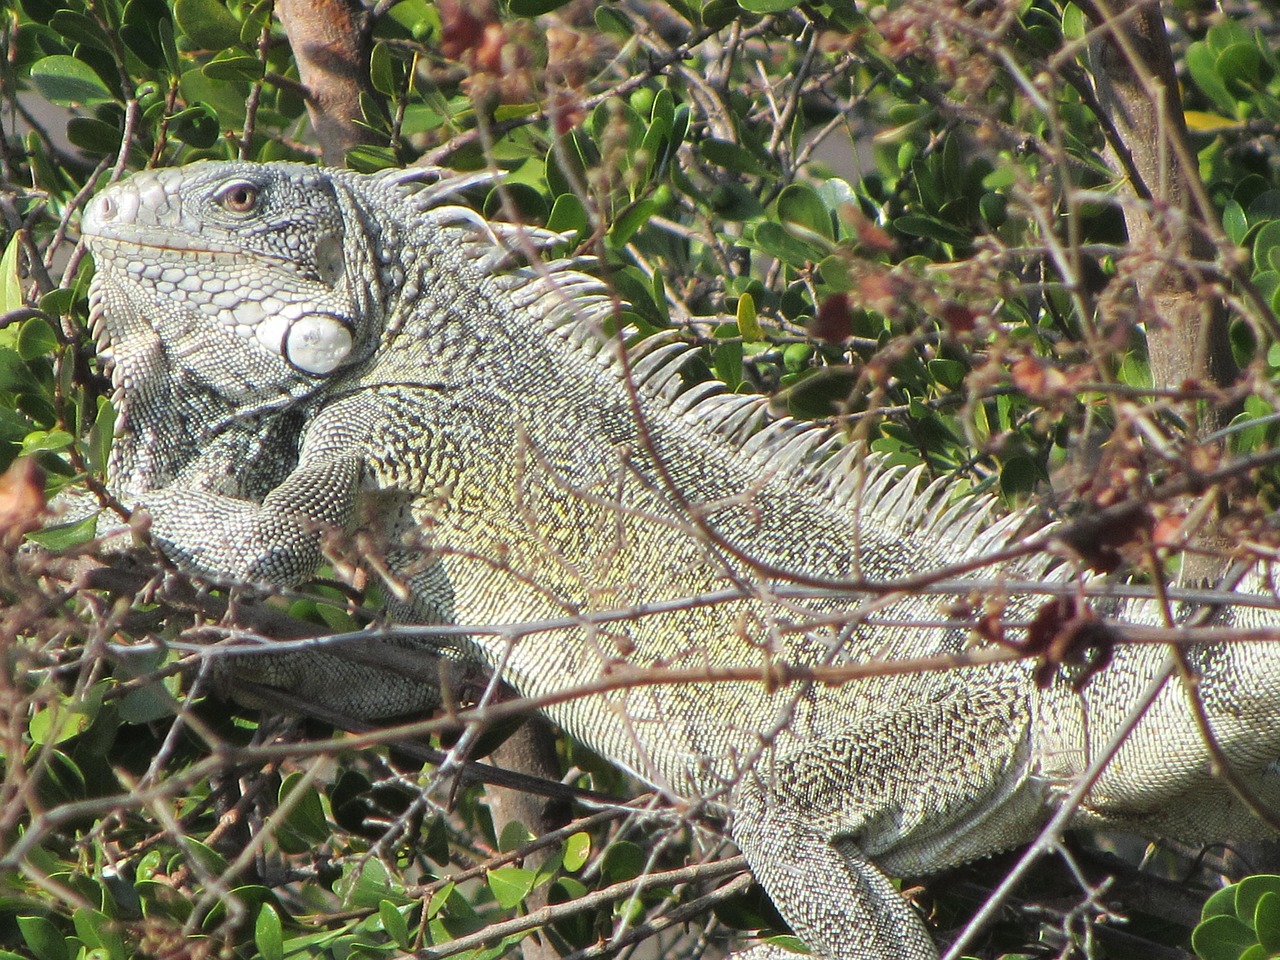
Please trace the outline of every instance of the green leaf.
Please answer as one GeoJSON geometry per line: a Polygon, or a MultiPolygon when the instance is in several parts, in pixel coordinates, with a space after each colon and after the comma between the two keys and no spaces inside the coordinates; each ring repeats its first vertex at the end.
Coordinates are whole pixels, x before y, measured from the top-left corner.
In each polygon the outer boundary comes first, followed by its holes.
{"type": "Polygon", "coordinates": [[[262,960],[283,960],[284,954],[282,924],[279,915],[271,903],[263,903],[258,912],[254,930],[254,942],[262,960]]]}
{"type": "Polygon", "coordinates": [[[659,204],[650,196],[630,206],[622,216],[617,219],[606,235],[609,243],[615,249],[625,246],[639,229],[650,221],[660,210],[659,204]]]}
{"type": "Polygon", "coordinates": [[[1224,114],[1232,116],[1237,113],[1236,99],[1229,91],[1217,71],[1216,54],[1204,41],[1198,41],[1191,44],[1188,48],[1185,60],[1189,72],[1196,85],[1224,114]]]}
{"type": "Polygon", "coordinates": [[[45,528],[28,534],[26,538],[54,552],[85,544],[95,536],[98,517],[96,512],[73,522],[45,528]]]}
{"type": "Polygon", "coordinates": [[[110,49],[109,41],[96,21],[84,14],[71,10],[63,9],[54,14],[49,23],[50,27],[64,39],[82,48],[87,48],[107,53],[110,49]]]}
{"type": "Polygon", "coordinates": [[[1008,200],[1004,194],[993,192],[988,192],[983,194],[979,201],[979,211],[984,221],[993,228],[998,228],[1006,222],[1007,216],[1008,200]]]}
{"type": "Polygon", "coordinates": [[[1269,893],[1280,894],[1280,876],[1261,874],[1248,877],[1234,885],[1236,916],[1243,922],[1249,925],[1253,922],[1258,903],[1264,895],[1269,893]]]}
{"type": "Polygon", "coordinates": [[[1252,198],[1246,209],[1246,217],[1251,225],[1270,220],[1280,220],[1280,189],[1267,189],[1252,198]]]}
{"type": "MultiPolygon", "coordinates": [[[[192,837],[187,837],[184,847],[193,859],[209,874],[215,876],[220,876],[226,872],[228,865],[224,858],[210,847],[192,837]]],[[[177,863],[181,863],[184,861],[178,858],[177,863]]]]}
{"type": "Polygon", "coordinates": [[[120,36],[125,46],[149,68],[158,69],[166,67],[168,63],[161,31],[163,26],[172,36],[172,20],[169,8],[162,0],[129,0],[124,9],[120,36]]]}
{"type": "Polygon", "coordinates": [[[1233,885],[1216,890],[1206,901],[1202,909],[1201,919],[1205,920],[1215,916],[1235,916],[1235,889],[1233,885]]]}
{"type": "Polygon", "coordinates": [[[806,184],[795,183],[786,187],[779,196],[777,203],[778,218],[786,224],[800,227],[802,239],[808,239],[805,234],[815,235],[826,240],[833,240],[834,236],[831,213],[821,199],[816,190],[806,184]]]}
{"type": "Polygon", "coordinates": [[[370,58],[370,78],[375,89],[380,93],[389,97],[395,95],[398,91],[395,68],[389,46],[384,42],[378,42],[374,45],[370,58]]]}
{"type": "MultiPolygon", "coordinates": [[[[854,289],[856,284],[850,270],[851,262],[847,254],[836,253],[821,260],[818,266],[818,280],[820,284],[820,298],[832,293],[847,292],[854,289]]],[[[810,309],[806,301],[805,310],[810,309]]]]}
{"type": "Polygon", "coordinates": [[[436,917],[455,890],[455,885],[453,881],[449,881],[431,897],[426,906],[425,911],[425,918],[430,919],[436,917]]]}
{"type": "Polygon", "coordinates": [[[17,923],[19,930],[35,960],[68,960],[69,954],[66,940],[55,924],[43,916],[18,916],[17,923]]]}
{"type": "Polygon", "coordinates": [[[518,16],[529,17],[536,17],[553,11],[565,5],[570,0],[510,0],[509,8],[512,13],[518,16]]]}
{"type": "Polygon", "coordinates": [[[1280,270],[1280,220],[1274,220],[1261,227],[1254,239],[1254,250],[1253,257],[1256,272],[1263,272],[1269,270],[1280,270]]]}
{"type": "Polygon", "coordinates": [[[593,16],[595,25],[601,32],[626,40],[631,39],[634,35],[634,29],[630,21],[623,15],[610,6],[602,4],[595,5],[593,16]]]}
{"type": "Polygon", "coordinates": [[[113,102],[117,99],[96,72],[86,62],[70,56],[54,55],[38,60],[31,68],[31,77],[41,95],[50,102],[63,106],[76,104],[91,105],[113,102]]]}
{"type": "Polygon", "coordinates": [[[1218,75],[1229,84],[1234,83],[1247,95],[1250,90],[1261,83],[1261,54],[1255,44],[1251,41],[1231,44],[1218,55],[1215,66],[1218,75]]]}
{"type": "Polygon", "coordinates": [[[103,960],[124,960],[126,955],[120,931],[115,921],[100,911],[82,907],[73,912],[73,922],[77,935],[87,947],[104,951],[103,960]]]}
{"type": "Polygon", "coordinates": [[[797,5],[791,0],[737,0],[738,5],[749,12],[760,14],[765,14],[781,12],[791,9],[797,5]]]}
{"type": "Polygon", "coordinates": [[[250,50],[256,49],[264,30],[269,27],[274,6],[275,0],[260,0],[246,10],[244,19],[240,26],[240,44],[250,50]]]}
{"type": "Polygon", "coordinates": [[[39,391],[40,386],[33,376],[27,365],[17,351],[6,347],[0,347],[0,392],[8,392],[19,393],[31,391],[39,391]]]}
{"type": "Polygon", "coordinates": [[[942,358],[936,358],[928,361],[927,366],[929,372],[936,382],[945,387],[952,389],[956,389],[960,387],[967,372],[967,367],[963,362],[942,358]]]}
{"type": "Polygon", "coordinates": [[[52,352],[58,346],[58,339],[53,329],[47,321],[37,316],[23,322],[17,336],[16,350],[22,359],[28,361],[52,352]]]}
{"type": "Polygon", "coordinates": [[[87,445],[87,451],[90,467],[99,474],[104,474],[109,458],[116,417],[114,407],[106,397],[99,397],[93,424],[90,429],[87,445]]]}
{"type": "Polygon", "coordinates": [[[711,138],[702,142],[698,149],[704,159],[713,164],[735,172],[765,176],[770,173],[768,167],[748,149],[734,142],[715,138],[711,138]]]}
{"type": "Polygon", "coordinates": [[[236,51],[223,51],[201,68],[205,76],[212,80],[223,82],[241,82],[252,83],[262,79],[264,72],[264,65],[257,57],[236,51]]]}
{"type": "Polygon", "coordinates": [[[700,13],[703,24],[710,30],[718,31],[739,19],[742,15],[743,11],[734,0],[708,0],[702,6],[700,13]]]}
{"type": "Polygon", "coordinates": [[[284,779],[279,790],[278,801],[282,806],[287,802],[293,804],[277,833],[277,840],[285,853],[301,853],[330,838],[332,832],[326,818],[322,800],[318,791],[314,785],[306,781],[302,773],[292,773],[284,779]],[[293,797],[300,790],[300,797],[293,797]]]}
{"type": "Polygon", "coordinates": [[[563,866],[565,870],[572,873],[578,871],[586,863],[591,851],[592,844],[590,834],[583,832],[572,834],[565,842],[565,849],[563,861],[563,866]]]}
{"type": "Polygon", "coordinates": [[[968,244],[971,239],[970,235],[936,218],[918,214],[905,214],[894,219],[892,223],[893,227],[903,233],[955,245],[968,244]]]}
{"type": "Polygon", "coordinates": [[[1228,18],[1224,18],[1209,28],[1206,38],[1209,47],[1216,53],[1220,53],[1235,44],[1248,43],[1251,39],[1248,30],[1243,26],[1228,18]]]}
{"type": "Polygon", "coordinates": [[[493,218],[531,224],[545,224],[549,214],[545,196],[541,191],[525,183],[517,182],[508,182],[502,186],[493,188],[485,199],[484,209],[485,215],[493,218]]]}
{"type": "Polygon", "coordinates": [[[127,723],[138,724],[150,723],[159,719],[172,717],[178,712],[179,702],[175,695],[178,691],[178,678],[174,677],[150,682],[132,690],[119,701],[118,712],[121,720],[127,723]]]}
{"type": "Polygon", "coordinates": [[[120,148],[121,130],[116,126],[98,119],[89,117],[72,117],[67,120],[66,131],[67,139],[75,146],[91,154],[102,156],[113,154],[120,148]]]}
{"type": "Polygon", "coordinates": [[[793,343],[786,346],[783,351],[783,360],[784,368],[790,373],[799,373],[809,368],[811,360],[815,351],[813,345],[808,343],[793,343]]]}
{"type": "MultiPolygon", "coordinates": [[[[19,267],[21,246],[19,234],[15,232],[11,237],[0,260],[0,313],[5,313],[23,308],[25,304],[19,267]]],[[[0,389],[5,389],[1,384],[0,389]]]]}
{"type": "Polygon", "coordinates": [[[1192,933],[1192,946],[1198,956],[1203,960],[1238,960],[1246,949],[1256,944],[1257,940],[1252,930],[1233,916],[1218,915],[1205,920],[1195,927],[1192,933]]]}
{"type": "Polygon", "coordinates": [[[520,904],[533,888],[536,875],[532,870],[514,867],[502,867],[488,871],[487,882],[497,902],[506,909],[511,909],[520,904]]]}
{"type": "Polygon", "coordinates": [[[525,846],[536,838],[523,823],[513,820],[505,824],[498,840],[498,848],[500,852],[507,853],[515,851],[525,846]]]}
{"type": "Polygon", "coordinates": [[[1260,944],[1268,954],[1273,956],[1280,951],[1280,894],[1272,890],[1265,893],[1258,899],[1254,914],[1254,928],[1260,944]]]}
{"type": "Polygon", "coordinates": [[[765,338],[758,319],[753,297],[748,293],[743,293],[739,298],[736,313],[737,327],[744,339],[748,341],[759,341],[765,338]]]}
{"type": "Polygon", "coordinates": [[[1062,16],[1062,29],[1064,38],[1073,41],[1082,41],[1088,32],[1088,25],[1081,9],[1073,3],[1067,3],[1063,9],[1062,16]]]}
{"type": "Polygon", "coordinates": [[[586,210],[581,201],[575,194],[567,193],[556,197],[546,222],[547,229],[557,233],[575,233],[578,241],[584,239],[588,231],[588,218],[586,210]]]}
{"type": "Polygon", "coordinates": [[[612,883],[633,879],[641,874],[646,865],[646,855],[640,847],[628,841],[616,841],[608,846],[605,851],[602,869],[603,876],[612,883]]]}
{"type": "Polygon", "coordinates": [[[401,950],[407,950],[412,946],[406,919],[400,908],[390,901],[382,900],[379,904],[378,909],[379,915],[383,928],[401,950]]]}
{"type": "Polygon", "coordinates": [[[1032,460],[1026,457],[1016,456],[1011,458],[1002,465],[1000,472],[1000,482],[1001,492],[1008,502],[1020,502],[1032,493],[1041,477],[1040,469],[1032,460]]]}
{"type": "Polygon", "coordinates": [[[1232,199],[1225,204],[1222,215],[1223,227],[1232,243],[1239,245],[1243,242],[1248,229],[1248,224],[1242,207],[1236,200],[1232,199]]]}
{"type": "Polygon", "coordinates": [[[55,429],[46,431],[42,430],[33,431],[24,438],[21,445],[21,455],[30,455],[41,452],[56,452],[67,449],[74,443],[75,438],[65,430],[55,429]]]}
{"type": "Polygon", "coordinates": [[[795,236],[780,224],[772,221],[765,221],[757,226],[752,239],[757,246],[766,253],[794,267],[800,268],[807,264],[820,262],[825,256],[825,251],[795,236]]]}
{"type": "Polygon", "coordinates": [[[29,725],[29,734],[35,744],[51,744],[62,743],[82,733],[92,724],[93,718],[89,713],[66,702],[58,702],[39,710],[32,716],[29,725]]]}
{"type": "Polygon", "coordinates": [[[209,105],[198,102],[176,114],[170,119],[170,129],[176,138],[190,146],[202,149],[210,147],[217,142],[221,132],[221,127],[217,115],[209,105]]]}
{"type": "Polygon", "coordinates": [[[197,48],[208,50],[221,50],[238,45],[240,40],[240,24],[223,3],[213,0],[175,0],[173,12],[177,26],[197,48]]]}
{"type": "Polygon", "coordinates": [[[394,151],[388,147],[373,145],[358,145],[347,152],[346,157],[347,166],[356,171],[366,173],[371,173],[397,166],[398,161],[394,151]]]}
{"type": "Polygon", "coordinates": [[[375,909],[383,899],[395,899],[404,898],[404,890],[399,880],[388,873],[386,867],[375,858],[367,858],[361,866],[358,873],[347,874],[346,882],[347,891],[345,900],[348,908],[375,909]]]}

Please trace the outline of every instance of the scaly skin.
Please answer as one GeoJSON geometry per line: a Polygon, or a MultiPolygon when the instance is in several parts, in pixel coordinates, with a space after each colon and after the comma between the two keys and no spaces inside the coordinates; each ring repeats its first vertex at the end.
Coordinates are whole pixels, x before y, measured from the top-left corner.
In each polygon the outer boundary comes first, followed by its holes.
{"type": "MultiPolygon", "coordinates": [[[[626,365],[597,328],[612,306],[597,282],[564,263],[512,267],[504,262],[556,242],[548,233],[485,223],[447,197],[476,178],[426,187],[411,175],[372,177],[296,165],[208,164],[141,174],[98,195],[84,216],[84,233],[97,263],[92,299],[125,414],[109,481],[123,500],[150,513],[157,542],[181,566],[221,580],[298,584],[322,565],[326,530],[371,530],[408,592],[395,611],[403,621],[474,627],[464,639],[435,637],[531,697],[574,688],[629,668],[858,664],[963,652],[971,647],[970,625],[908,626],[943,620],[937,597],[886,594],[845,601],[786,597],[787,577],[892,581],[1010,546],[1022,518],[991,523],[986,501],[948,508],[941,492],[883,469],[814,429],[785,423],[761,427],[761,401],[682,387],[683,348],[652,342],[634,349],[626,365]],[[603,616],[647,604],[646,616],[603,616]],[[554,619],[555,628],[516,629],[554,619]]],[[[1026,661],[879,677],[834,686],[735,682],[633,687],[567,699],[546,712],[574,736],[666,792],[715,804],[732,814],[732,835],[786,918],[819,954],[835,960],[924,960],[937,954],[923,925],[884,874],[925,874],[1029,840],[1164,665],[1162,649],[1121,645],[1112,664],[1077,694],[1067,668],[1040,689],[1026,661]]],[[[1193,840],[1259,837],[1267,831],[1210,772],[1209,756],[1178,683],[1169,683],[1087,797],[1077,821],[1193,840]]],[[[1280,650],[1263,643],[1191,649],[1213,733],[1238,772],[1265,801],[1280,800],[1273,763],[1280,726],[1280,650]]],[[[341,711],[376,718],[434,706],[437,694],[423,684],[317,654],[267,658],[268,680],[341,711]]],[[[1068,578],[1040,559],[983,576],[1068,578]]],[[[1154,608],[1111,603],[1119,621],[1162,622],[1154,608]]],[[[1237,624],[1275,623],[1275,613],[1245,606],[1225,618],[1237,624]]],[[[1007,617],[1027,617],[1044,598],[1007,597],[1007,617]]]]}

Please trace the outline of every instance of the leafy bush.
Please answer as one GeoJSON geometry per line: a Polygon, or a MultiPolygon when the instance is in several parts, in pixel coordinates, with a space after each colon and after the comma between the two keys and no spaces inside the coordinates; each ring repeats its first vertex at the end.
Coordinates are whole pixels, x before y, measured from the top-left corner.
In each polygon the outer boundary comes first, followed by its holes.
{"type": "MultiPolygon", "coordinates": [[[[454,942],[466,957],[498,957],[513,945],[587,958],[649,938],[654,956],[693,956],[731,931],[775,926],[703,812],[647,811],[645,801],[580,818],[534,846],[518,824],[496,825],[477,785],[437,783],[417,742],[446,751],[454,733],[443,720],[357,735],[266,717],[212,696],[193,649],[217,636],[230,599],[145,572],[94,569],[93,522],[41,529],[40,493],[79,503],[102,489],[115,413],[86,325],[90,263],[74,240],[86,198],[130,170],[214,158],[340,160],[365,172],[425,160],[467,169],[490,163],[509,173],[477,206],[574,235],[564,252],[594,256],[639,333],[670,327],[703,350],[704,370],[736,390],[769,392],[779,413],[837,424],[895,463],[924,466],[957,493],[988,490],[1012,507],[1039,497],[1048,513],[1161,495],[1164,482],[1203,472],[1236,498],[1221,529],[1264,542],[1274,480],[1249,468],[1274,464],[1280,298],[1280,78],[1274,19],[1257,3],[1169,6],[1182,103],[1142,130],[1118,120],[1127,77],[1098,65],[1093,5],[1040,0],[983,4],[648,0],[636,4],[513,0],[497,6],[402,0],[355,12],[350,51],[358,70],[304,73],[308,16],[273,18],[273,0],[24,0],[0,13],[4,126],[0,195],[0,467],[24,458],[0,490],[0,632],[6,655],[0,830],[0,955],[51,960],[147,956],[378,957],[454,942]],[[359,117],[328,131],[327,97],[359,105],[359,117]],[[15,555],[22,533],[49,551],[15,555]],[[326,95],[309,112],[304,83],[326,95]]],[[[1227,943],[1275,948],[1261,898],[1241,906],[1245,884],[1215,894],[1193,942],[1205,960],[1231,955],[1227,943]]],[[[1099,937],[1078,888],[1044,925],[1000,926],[987,953],[1099,937]]],[[[320,584],[277,611],[302,634],[365,623],[349,592],[320,584]]],[[[572,742],[560,742],[558,758],[573,787],[631,797],[639,788],[572,742]]],[[[996,868],[929,890],[943,924],[955,925],[996,868]]],[[[1160,524],[1123,562],[1177,564],[1160,524]]],[[[1150,938],[1186,942],[1191,917],[1150,938]]],[[[320,19],[349,6],[313,4],[320,19]]]]}

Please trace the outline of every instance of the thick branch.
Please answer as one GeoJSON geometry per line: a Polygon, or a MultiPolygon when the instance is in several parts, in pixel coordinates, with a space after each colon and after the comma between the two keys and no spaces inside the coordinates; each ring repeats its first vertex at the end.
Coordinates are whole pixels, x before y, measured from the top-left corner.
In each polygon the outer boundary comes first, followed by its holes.
{"type": "Polygon", "coordinates": [[[1140,293],[1154,304],[1159,324],[1149,324],[1148,339],[1154,383],[1159,387],[1177,388],[1186,382],[1226,384],[1236,373],[1226,335],[1225,313],[1219,300],[1203,297],[1199,278],[1187,265],[1190,260],[1214,261],[1217,252],[1199,225],[1205,212],[1194,209],[1191,199],[1196,191],[1198,173],[1190,167],[1190,151],[1172,54],[1158,3],[1135,0],[1101,0],[1084,4],[1097,25],[1103,27],[1091,49],[1097,93],[1128,155],[1119,157],[1129,192],[1144,202],[1123,205],[1132,250],[1153,260],[1140,277],[1140,293]]]}
{"type": "MultiPolygon", "coordinates": [[[[1081,5],[1099,29],[1090,50],[1098,98],[1120,141],[1111,143],[1125,177],[1124,185],[1137,202],[1123,204],[1140,299],[1151,308],[1143,314],[1153,381],[1157,388],[1230,384],[1238,373],[1231,353],[1225,305],[1191,263],[1215,261],[1217,252],[1203,224],[1211,212],[1195,201],[1203,196],[1188,139],[1172,54],[1159,3],[1152,0],[1087,0],[1081,5]]],[[[1215,581],[1226,565],[1204,551],[1198,559],[1189,554],[1184,561],[1183,582],[1215,581]]],[[[1220,428],[1232,415],[1229,406],[1202,403],[1198,425],[1200,436],[1220,428]]]]}
{"type": "Polygon", "coordinates": [[[369,78],[369,34],[365,27],[366,12],[356,0],[276,0],[275,11],[287,34],[298,66],[300,78],[308,93],[308,111],[326,164],[338,166],[343,164],[347,151],[359,144],[372,142],[372,133],[358,123],[363,117],[360,95],[375,96],[369,78]]]}

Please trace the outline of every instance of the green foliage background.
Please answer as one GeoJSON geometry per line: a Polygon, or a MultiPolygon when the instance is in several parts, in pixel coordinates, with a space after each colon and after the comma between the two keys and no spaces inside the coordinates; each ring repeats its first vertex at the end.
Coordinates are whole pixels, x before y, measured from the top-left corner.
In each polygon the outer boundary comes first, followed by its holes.
{"type": "MultiPolygon", "coordinates": [[[[1185,471],[1206,384],[1151,385],[1141,325],[1154,321],[1131,279],[1152,252],[1127,245],[1119,181],[1089,89],[1088,22],[1076,5],[1048,0],[962,4],[659,0],[638,4],[511,0],[491,10],[404,0],[374,9],[361,143],[346,162],[367,171],[429,159],[463,169],[490,163],[510,172],[505,184],[474,200],[489,215],[524,218],[573,235],[564,249],[594,256],[640,332],[673,326],[704,349],[705,370],[740,391],[769,391],[780,414],[840,422],[875,450],[948,479],[955,491],[990,490],[1009,504],[1098,502],[1185,471]],[[1170,443],[1153,454],[1135,440],[1152,432],[1170,443]]],[[[386,745],[406,732],[353,741],[208,698],[172,642],[197,638],[199,616],[162,593],[88,591],[13,559],[0,572],[4,781],[0,799],[0,955],[50,959],[184,956],[388,957],[468,935],[527,912],[535,891],[549,892],[552,920],[541,936],[566,956],[607,954],[612,937],[655,938],[660,956],[696,956],[737,928],[767,925],[743,897],[716,894],[722,853],[706,820],[616,814],[567,828],[538,867],[522,865],[520,830],[495,836],[478,788],[420,793],[432,771],[386,745]],[[721,909],[703,928],[684,925],[689,903],[721,909]]],[[[102,477],[114,413],[85,323],[89,261],[75,244],[79,214],[92,192],[130,170],[211,158],[318,159],[293,54],[269,0],[25,0],[0,12],[3,151],[0,155],[0,465],[31,456],[47,471],[47,492],[75,494],[102,477]]],[[[1191,145],[1218,222],[1206,224],[1217,254],[1200,268],[1201,296],[1226,300],[1234,358],[1244,372],[1227,444],[1235,455],[1269,448],[1276,433],[1276,312],[1280,307],[1280,79],[1274,7],[1259,0],[1216,7],[1191,0],[1168,7],[1191,145]]],[[[560,747],[573,784],[628,796],[638,788],[570,743],[560,747]]],[[[289,606],[294,617],[338,629],[352,623],[340,594],[320,588],[289,606]]],[[[92,528],[80,524],[36,535],[63,556],[93,555],[92,528]]],[[[1056,934],[1031,922],[1003,927],[983,948],[992,956],[1056,934]]],[[[1216,960],[1232,944],[1261,928],[1233,912],[1231,933],[1200,935],[1195,947],[1216,960]]],[[[974,898],[937,888],[933,893],[942,926],[955,926],[974,898]]],[[[527,934],[516,928],[466,950],[467,957],[497,957],[527,934]]],[[[1186,946],[1189,930],[1137,920],[1137,936],[1186,946]]],[[[1241,523],[1267,510],[1268,478],[1261,499],[1240,508],[1241,523]]],[[[1127,947],[1094,943],[1096,956],[1125,956],[1127,947]]]]}

